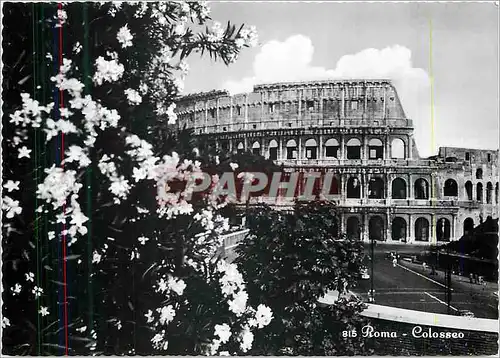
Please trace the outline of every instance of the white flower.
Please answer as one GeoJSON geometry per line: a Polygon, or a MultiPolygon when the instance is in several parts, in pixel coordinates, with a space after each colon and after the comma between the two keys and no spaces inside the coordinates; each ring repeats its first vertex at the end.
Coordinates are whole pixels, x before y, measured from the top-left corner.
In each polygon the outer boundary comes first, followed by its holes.
{"type": "Polygon", "coordinates": [[[208,35],[207,40],[210,42],[217,42],[221,41],[224,35],[224,30],[222,27],[221,23],[215,21],[211,29],[211,33],[208,35]]]}
{"type": "Polygon", "coordinates": [[[37,286],[35,286],[32,291],[32,292],[35,296],[36,298],[40,297],[43,292],[43,289],[37,286]]]}
{"type": "Polygon", "coordinates": [[[78,42],[77,41],[73,47],[73,52],[76,54],[80,53],[81,49],[82,49],[82,45],[78,42]]]}
{"type": "Polygon", "coordinates": [[[38,185],[37,196],[39,199],[46,200],[47,203],[52,202],[54,208],[62,207],[66,201],[67,196],[71,193],[77,193],[83,185],[76,180],[76,172],[72,170],[65,170],[54,165],[50,168],[45,169],[45,173],[48,174],[43,183],[38,185]]]}
{"type": "Polygon", "coordinates": [[[56,223],[62,223],[62,224],[66,223],[66,215],[63,213],[58,213],[60,214],[56,214],[56,223]]]}
{"type": "Polygon", "coordinates": [[[251,349],[254,337],[248,326],[245,326],[245,327],[240,337],[241,341],[240,346],[243,352],[247,352],[250,348],[251,349]]]}
{"type": "Polygon", "coordinates": [[[22,212],[22,207],[19,206],[19,201],[13,199],[7,196],[5,196],[2,201],[2,210],[6,210],[6,214],[5,216],[10,219],[14,217],[16,215],[20,215],[22,212]]]}
{"type": "Polygon", "coordinates": [[[221,351],[219,354],[219,356],[230,356],[229,352],[227,351],[221,351]]]}
{"type": "Polygon", "coordinates": [[[75,162],[75,161],[79,163],[79,168],[86,167],[91,164],[90,160],[87,156],[82,147],[74,145],[71,145],[66,152],[66,156],[64,160],[65,163],[70,162],[75,162]]]}
{"type": "Polygon", "coordinates": [[[155,334],[155,335],[151,340],[155,349],[162,349],[166,350],[168,347],[168,341],[164,341],[165,331],[166,330],[163,330],[159,333],[155,334]]]}
{"type": "Polygon", "coordinates": [[[225,323],[221,325],[215,325],[215,332],[214,334],[219,337],[220,342],[224,343],[228,342],[230,337],[231,337],[231,331],[229,325],[228,325],[225,323]]]}
{"type": "Polygon", "coordinates": [[[29,158],[30,158],[30,155],[29,155],[32,150],[26,148],[28,147],[24,146],[17,151],[19,152],[18,157],[20,159],[24,157],[29,158]]]}
{"type": "Polygon", "coordinates": [[[66,22],[67,18],[67,14],[65,10],[59,9],[57,11],[57,18],[59,22],[59,23],[56,24],[55,27],[60,27],[66,22]]]}
{"type": "Polygon", "coordinates": [[[145,314],[145,316],[147,319],[147,323],[149,323],[153,322],[154,319],[152,315],[153,315],[153,312],[151,310],[147,310],[149,311],[145,314]]]}
{"type": "Polygon", "coordinates": [[[174,310],[172,305],[167,305],[169,306],[164,306],[160,311],[160,324],[167,324],[173,320],[175,316],[175,310],[174,310]]]}
{"type": "Polygon", "coordinates": [[[21,291],[22,287],[18,282],[17,284],[16,282],[15,287],[11,288],[12,291],[14,295],[19,294],[21,291]]]}
{"type": "Polygon", "coordinates": [[[46,307],[44,307],[42,306],[39,311],[39,313],[43,316],[45,316],[49,314],[48,308],[46,307]]]}
{"type": "Polygon", "coordinates": [[[125,90],[124,92],[130,105],[137,105],[141,103],[142,102],[142,98],[139,93],[138,91],[128,88],[130,89],[125,90]]]}
{"type": "Polygon", "coordinates": [[[187,75],[189,71],[189,66],[187,62],[183,60],[179,63],[178,69],[181,70],[181,71],[183,75],[187,75]]]}
{"type": "Polygon", "coordinates": [[[235,44],[238,48],[242,48],[244,46],[245,42],[246,41],[242,38],[238,38],[235,40],[235,44]]]}
{"type": "Polygon", "coordinates": [[[170,289],[180,296],[182,295],[186,286],[185,282],[181,279],[176,279],[172,277],[169,277],[168,282],[169,283],[167,283],[170,289]]]}
{"type": "Polygon", "coordinates": [[[140,93],[144,95],[145,94],[148,92],[148,87],[146,83],[141,83],[139,87],[139,89],[140,93]]]}
{"type": "Polygon", "coordinates": [[[133,175],[132,175],[135,181],[135,182],[139,182],[141,180],[145,179],[147,176],[147,170],[141,167],[142,168],[135,168],[134,166],[133,171],[133,175]]]}
{"type": "Polygon", "coordinates": [[[248,46],[253,47],[257,46],[258,42],[258,35],[255,26],[250,26],[252,27],[242,29],[239,35],[241,39],[243,39],[248,46]]]}
{"type": "Polygon", "coordinates": [[[34,274],[32,272],[28,272],[30,273],[25,274],[26,281],[29,281],[34,282],[34,274]]]}
{"type": "Polygon", "coordinates": [[[11,192],[15,190],[19,190],[19,187],[20,181],[15,181],[9,180],[2,186],[8,190],[8,192],[11,192]]]}
{"type": "Polygon", "coordinates": [[[81,333],[86,331],[87,327],[88,326],[83,326],[79,328],[76,328],[76,332],[77,331],[81,333]]]}
{"type": "Polygon", "coordinates": [[[133,36],[128,28],[128,25],[124,25],[118,32],[117,37],[118,41],[122,46],[122,48],[131,47],[132,45],[133,36]]]}
{"type": "Polygon", "coordinates": [[[233,300],[229,301],[229,309],[238,317],[242,315],[245,311],[248,298],[248,294],[245,291],[241,290],[238,293],[233,296],[233,300]]]}
{"type": "Polygon", "coordinates": [[[94,250],[93,255],[92,263],[99,263],[101,260],[101,256],[96,250],[95,252],[94,250]]]}
{"type": "Polygon", "coordinates": [[[261,304],[257,307],[257,311],[255,314],[255,318],[258,328],[262,328],[268,325],[271,321],[273,317],[273,316],[272,312],[270,308],[262,304],[261,304]]]}
{"type": "Polygon", "coordinates": [[[224,272],[223,276],[220,280],[222,293],[225,295],[231,295],[239,288],[243,288],[243,277],[237,268],[236,264],[230,264],[225,261],[220,261],[217,268],[219,272],[224,272]]]}
{"type": "Polygon", "coordinates": [[[49,231],[48,234],[48,239],[49,241],[55,238],[55,232],[53,231],[49,231]]]}
{"type": "Polygon", "coordinates": [[[230,163],[229,165],[233,171],[237,169],[239,166],[238,164],[234,163],[230,163]]]}
{"type": "Polygon", "coordinates": [[[6,327],[10,326],[10,321],[7,317],[3,316],[2,321],[2,325],[1,323],[2,328],[6,328],[6,327]]]}
{"type": "Polygon", "coordinates": [[[127,194],[128,194],[130,189],[130,186],[127,179],[126,181],[122,175],[120,178],[116,178],[111,184],[109,188],[110,191],[116,196],[125,199],[127,194]]]}
{"type": "Polygon", "coordinates": [[[175,25],[174,29],[174,33],[179,36],[181,36],[185,34],[186,30],[186,24],[184,21],[180,21],[175,25]]]}
{"type": "Polygon", "coordinates": [[[143,245],[145,245],[146,242],[149,241],[149,238],[142,236],[138,238],[138,241],[143,245]]]}
{"type": "Polygon", "coordinates": [[[76,225],[78,227],[83,227],[83,224],[88,221],[88,218],[79,210],[75,210],[72,214],[70,224],[76,225]]]}
{"type": "Polygon", "coordinates": [[[168,108],[166,113],[168,117],[168,124],[175,124],[175,123],[177,119],[177,115],[174,111],[176,107],[176,103],[172,103],[168,108]]]}
{"type": "Polygon", "coordinates": [[[168,286],[167,281],[165,281],[162,277],[158,282],[158,287],[157,291],[162,292],[164,292],[168,290],[168,286]]]}
{"type": "Polygon", "coordinates": [[[113,59],[109,61],[105,60],[101,55],[96,59],[95,64],[97,68],[93,78],[94,82],[98,85],[102,85],[103,81],[112,82],[117,81],[122,77],[124,70],[124,66],[118,63],[116,59],[113,59]]]}

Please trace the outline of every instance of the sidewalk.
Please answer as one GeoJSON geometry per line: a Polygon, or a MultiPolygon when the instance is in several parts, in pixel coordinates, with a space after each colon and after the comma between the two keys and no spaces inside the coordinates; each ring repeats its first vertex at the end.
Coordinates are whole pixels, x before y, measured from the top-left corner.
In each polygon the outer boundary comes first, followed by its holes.
{"type": "MultiPolygon", "coordinates": [[[[483,285],[471,283],[469,277],[452,274],[451,277],[452,282],[451,286],[456,289],[457,285],[463,289],[467,291],[473,291],[476,293],[486,293],[493,296],[495,292],[498,293],[498,283],[485,281],[483,285]]],[[[442,284],[445,284],[445,275],[444,271],[436,269],[436,275],[430,275],[431,269],[432,268],[428,267],[424,270],[421,264],[412,263],[404,260],[400,260],[399,263],[400,265],[405,267],[425,276],[442,284]]]]}

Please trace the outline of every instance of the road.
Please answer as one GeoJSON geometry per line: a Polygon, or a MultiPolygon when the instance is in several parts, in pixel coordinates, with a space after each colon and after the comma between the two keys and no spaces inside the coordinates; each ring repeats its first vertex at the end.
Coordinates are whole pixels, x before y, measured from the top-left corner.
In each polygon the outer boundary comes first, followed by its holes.
{"type": "MultiPolygon", "coordinates": [[[[385,258],[384,252],[375,252],[373,285],[375,292],[375,304],[435,313],[448,314],[448,307],[446,301],[446,289],[444,283],[443,273],[439,272],[438,277],[423,273],[419,266],[404,262],[394,267],[392,261],[385,258]]],[[[455,314],[460,310],[468,310],[474,313],[475,317],[498,319],[498,307],[491,289],[465,282],[460,282],[454,279],[452,283],[452,294],[450,314],[455,314]]],[[[353,292],[357,294],[366,300],[371,286],[371,279],[359,281],[353,292]]],[[[367,272],[371,273],[371,266],[367,272]]]]}

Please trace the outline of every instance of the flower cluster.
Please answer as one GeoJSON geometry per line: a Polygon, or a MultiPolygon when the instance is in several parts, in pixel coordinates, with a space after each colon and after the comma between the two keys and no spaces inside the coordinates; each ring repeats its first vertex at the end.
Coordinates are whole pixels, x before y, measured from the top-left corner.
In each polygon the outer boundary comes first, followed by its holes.
{"type": "MultiPolygon", "coordinates": [[[[214,211],[221,206],[216,200],[207,200],[205,209],[196,209],[185,199],[193,192],[190,186],[176,191],[168,185],[173,181],[184,182],[201,177],[201,162],[181,159],[176,152],[157,158],[152,144],[136,135],[127,133],[125,129],[113,131],[108,130],[119,128],[121,117],[116,109],[105,107],[97,98],[82,94],[85,87],[71,59],[64,58],[57,74],[50,79],[58,89],[67,93],[68,108],[54,108],[54,102],[43,106],[26,93],[21,94],[22,108],[10,115],[10,121],[16,128],[14,138],[9,138],[19,159],[29,159],[32,151],[27,141],[32,130],[39,128],[47,144],[62,133],[68,136],[69,145],[65,148],[61,163],[45,169],[43,181],[38,184],[36,196],[45,203],[36,209],[37,213],[49,213],[47,206],[52,205],[50,224],[67,224],[63,232],[47,231],[47,237],[50,242],[60,235],[70,235],[69,246],[86,233],[89,219],[80,209],[79,194],[83,187],[81,173],[92,164],[92,158],[100,158],[97,164],[100,174],[109,180],[108,190],[114,197],[115,205],[128,198],[136,183],[148,179],[157,185],[158,217],[169,219],[182,215],[189,215],[199,232],[190,237],[195,252],[186,253],[186,264],[198,268],[212,259],[221,242],[221,234],[229,229],[228,219],[221,216],[214,211]],[[125,137],[125,151],[123,157],[93,148],[104,131],[118,132],[117,143],[125,137]],[[126,173],[123,162],[132,163],[132,173],[126,173]]],[[[147,93],[159,115],[165,115],[170,125],[177,121],[175,97],[183,91],[185,77],[189,71],[189,64],[181,57],[176,64],[172,59],[186,42],[194,42],[196,51],[201,48],[201,40],[188,31],[189,20],[201,23],[208,19],[210,10],[205,2],[180,2],[140,2],[115,2],[106,5],[112,18],[124,7],[135,6],[134,18],[149,16],[153,24],[151,33],[160,33],[158,50],[152,56],[139,85],[123,84],[123,93],[131,107],[143,103],[143,96],[147,93]]],[[[255,310],[248,306],[248,297],[242,278],[235,265],[225,263],[219,266],[220,284],[228,310],[240,320],[247,320],[237,338],[243,351],[250,349],[253,339],[252,328],[263,328],[272,318],[272,313],[262,305],[255,310]]],[[[186,297],[186,282],[170,273],[163,262],[155,288],[158,295],[167,296],[161,307],[148,310],[145,316],[153,331],[151,342],[155,349],[168,350],[167,332],[162,328],[174,320],[181,304],[189,304],[186,297]]],[[[95,86],[110,85],[128,78],[125,74],[127,62],[120,63],[117,52],[120,48],[132,51],[135,41],[129,25],[125,23],[113,36],[109,53],[95,59],[92,77],[95,86]]],[[[23,213],[23,209],[15,198],[21,182],[17,180],[6,180],[4,187],[9,194],[2,199],[2,209],[6,218],[11,219],[23,213]]],[[[34,273],[26,273],[26,282],[32,285],[28,290],[17,282],[8,292],[14,296],[26,291],[31,293],[32,298],[41,300],[44,294],[43,287],[34,286],[34,273]]],[[[209,41],[217,44],[218,48],[232,50],[235,45],[223,40],[227,33],[220,23],[214,22],[208,35],[209,41]]],[[[215,326],[215,351],[229,340],[232,334],[228,322],[215,326]]],[[[154,235],[139,232],[135,246],[128,251],[132,259],[139,258],[139,249],[155,242],[154,235]]],[[[236,47],[255,44],[257,40],[254,29],[243,29],[237,36],[236,47]]],[[[106,262],[107,243],[103,248],[96,248],[92,253],[92,263],[99,266],[106,262]]],[[[58,10],[55,20],[60,27],[69,20],[66,11],[58,10]]],[[[110,320],[119,331],[126,322],[123,318],[110,320]]],[[[78,55],[84,47],[78,42],[68,48],[78,55]]],[[[48,308],[40,305],[37,312],[44,317],[50,314],[48,308]]],[[[138,214],[151,214],[148,210],[137,206],[138,214]]],[[[4,316],[1,326],[8,326],[11,322],[4,316]]],[[[92,329],[90,336],[95,340],[98,334],[92,329]]],[[[96,350],[96,342],[88,346],[91,351],[96,350]]],[[[79,327],[76,331],[84,332],[87,327],[79,327]]],[[[47,58],[52,60],[52,55],[47,53],[47,58]]],[[[6,228],[13,230],[7,223],[6,228]]]]}
{"type": "Polygon", "coordinates": [[[127,25],[126,25],[121,28],[120,29],[117,34],[117,39],[120,44],[121,44],[122,48],[130,47],[134,44],[132,44],[133,36],[130,31],[127,25]]]}
{"type": "MultiPolygon", "coordinates": [[[[218,264],[217,269],[222,275],[220,279],[221,290],[223,294],[228,300],[228,306],[230,311],[234,313],[237,317],[241,317],[244,313],[251,317],[244,326],[238,337],[240,344],[240,348],[243,352],[247,352],[252,347],[253,339],[253,334],[250,328],[255,328],[260,329],[268,325],[272,319],[272,312],[270,308],[261,303],[256,310],[251,307],[247,306],[248,296],[245,287],[243,277],[238,270],[236,265],[223,260],[218,264]]],[[[214,339],[209,347],[211,355],[216,354],[222,343],[228,342],[231,332],[224,324],[215,326],[215,335],[219,337],[214,339]]]]}
{"type": "Polygon", "coordinates": [[[96,71],[94,75],[93,80],[96,85],[101,85],[105,82],[113,82],[119,80],[123,76],[124,70],[124,66],[118,62],[116,58],[112,58],[111,60],[106,60],[104,57],[100,56],[95,60],[96,71]]]}
{"type": "Polygon", "coordinates": [[[124,92],[130,105],[137,105],[141,103],[142,102],[142,98],[139,93],[135,90],[131,89],[128,89],[124,91],[124,92]]]}

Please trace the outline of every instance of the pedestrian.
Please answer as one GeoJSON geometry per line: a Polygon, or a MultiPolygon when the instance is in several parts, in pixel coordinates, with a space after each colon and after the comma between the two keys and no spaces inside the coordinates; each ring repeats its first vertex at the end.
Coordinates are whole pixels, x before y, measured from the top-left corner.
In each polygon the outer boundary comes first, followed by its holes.
{"type": "Polygon", "coordinates": [[[396,267],[397,261],[397,260],[395,257],[392,262],[393,263],[393,267],[396,267]]]}
{"type": "Polygon", "coordinates": [[[469,276],[470,282],[472,285],[473,281],[473,273],[470,273],[469,276]]]}
{"type": "Polygon", "coordinates": [[[426,270],[427,264],[424,262],[423,261],[422,267],[425,272],[426,270]]]}

